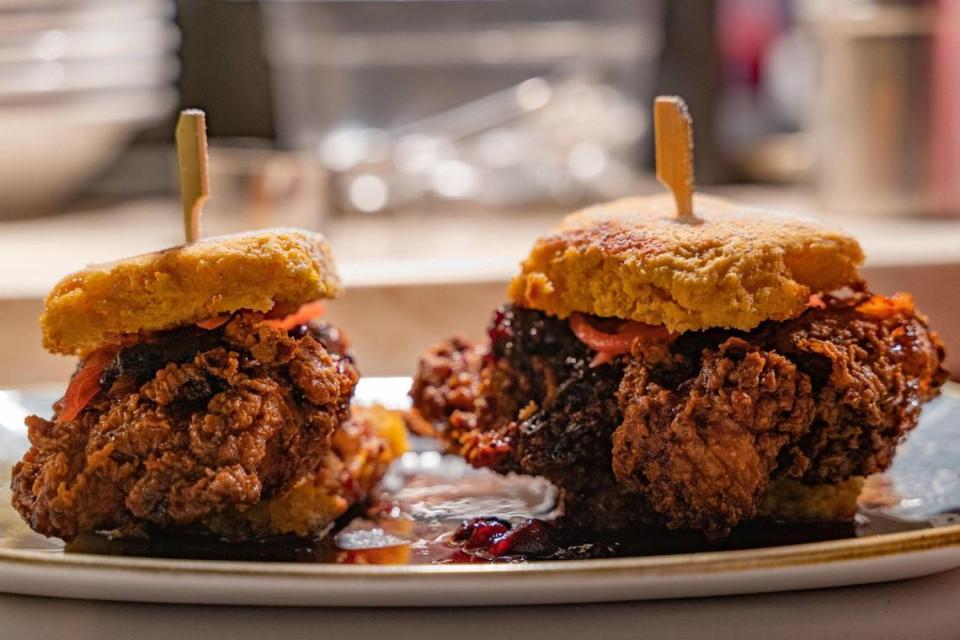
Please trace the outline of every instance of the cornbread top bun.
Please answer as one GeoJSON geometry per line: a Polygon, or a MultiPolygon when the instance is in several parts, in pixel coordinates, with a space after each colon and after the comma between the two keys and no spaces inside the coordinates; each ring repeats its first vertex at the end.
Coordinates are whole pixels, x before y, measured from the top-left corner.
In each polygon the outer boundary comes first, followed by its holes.
{"type": "Polygon", "coordinates": [[[83,355],[128,335],[167,329],[200,321],[242,309],[266,312],[276,305],[279,312],[292,312],[304,303],[322,298],[337,297],[342,291],[329,246],[322,235],[295,229],[274,229],[210,238],[192,244],[94,266],[64,277],[48,294],[40,321],[45,348],[54,353],[83,355]]]}
{"type": "Polygon", "coordinates": [[[721,327],[749,330],[765,320],[783,320],[797,315],[805,308],[812,293],[837,289],[859,281],[858,267],[865,259],[857,240],[837,229],[809,219],[745,207],[712,197],[696,196],[694,203],[697,221],[687,222],[676,219],[673,198],[665,196],[630,198],[595,206],[567,216],[555,231],[539,239],[522,265],[522,272],[510,283],[509,294],[515,303],[561,317],[577,312],[663,325],[675,332],[721,327]]]}

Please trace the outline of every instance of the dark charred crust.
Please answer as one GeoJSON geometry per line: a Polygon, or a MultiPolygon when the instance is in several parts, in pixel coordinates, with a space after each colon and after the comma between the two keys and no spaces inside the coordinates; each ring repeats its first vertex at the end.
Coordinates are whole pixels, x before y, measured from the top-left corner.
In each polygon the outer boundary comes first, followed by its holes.
{"type": "Polygon", "coordinates": [[[496,316],[491,331],[491,348],[495,369],[489,388],[499,413],[517,424],[514,430],[514,451],[519,471],[549,478],[576,478],[578,487],[594,486],[592,469],[610,467],[609,437],[621,417],[614,397],[622,374],[622,361],[591,368],[592,351],[576,338],[564,322],[538,312],[516,308],[503,308],[496,316]],[[529,416],[520,412],[532,402],[529,416]]]}
{"type": "Polygon", "coordinates": [[[561,502],[568,521],[576,526],[586,524],[602,529],[622,528],[627,523],[653,522],[655,514],[637,504],[636,495],[627,497],[612,474],[610,438],[622,418],[615,398],[627,358],[594,368],[588,366],[594,354],[572,334],[566,322],[535,311],[507,305],[497,311],[489,329],[490,342],[479,345],[457,338],[436,345],[422,357],[412,392],[415,409],[431,423],[451,449],[475,465],[500,471],[544,476],[561,488],[561,502]]]}
{"type": "Polygon", "coordinates": [[[588,228],[576,228],[558,232],[539,242],[543,245],[555,245],[559,247],[582,247],[591,246],[596,247],[606,254],[616,254],[628,251],[635,252],[643,256],[661,254],[669,247],[654,232],[639,230],[610,222],[600,222],[588,228]]]}

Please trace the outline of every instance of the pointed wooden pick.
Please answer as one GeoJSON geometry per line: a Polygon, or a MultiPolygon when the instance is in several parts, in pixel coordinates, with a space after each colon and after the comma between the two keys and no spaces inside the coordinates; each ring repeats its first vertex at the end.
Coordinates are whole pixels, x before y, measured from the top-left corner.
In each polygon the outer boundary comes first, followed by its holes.
{"type": "Polygon", "coordinates": [[[188,109],[181,112],[176,129],[176,141],[178,152],[179,174],[186,243],[196,242],[200,236],[200,223],[202,206],[210,195],[205,113],[196,109],[188,109]]]}
{"type": "Polygon", "coordinates": [[[679,96],[660,96],[655,99],[654,112],[656,171],[658,181],[672,192],[676,203],[678,219],[694,219],[693,208],[693,198],[694,182],[693,157],[692,121],[685,102],[679,96]]]}

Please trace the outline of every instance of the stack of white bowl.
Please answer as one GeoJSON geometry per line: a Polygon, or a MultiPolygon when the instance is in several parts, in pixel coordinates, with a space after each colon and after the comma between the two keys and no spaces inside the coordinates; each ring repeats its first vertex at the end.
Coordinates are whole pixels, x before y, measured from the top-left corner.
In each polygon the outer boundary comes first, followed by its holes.
{"type": "Polygon", "coordinates": [[[122,150],[134,133],[168,115],[177,102],[174,84],[179,71],[177,52],[179,33],[173,21],[174,0],[0,0],[0,218],[47,211],[61,204],[122,150]]]}

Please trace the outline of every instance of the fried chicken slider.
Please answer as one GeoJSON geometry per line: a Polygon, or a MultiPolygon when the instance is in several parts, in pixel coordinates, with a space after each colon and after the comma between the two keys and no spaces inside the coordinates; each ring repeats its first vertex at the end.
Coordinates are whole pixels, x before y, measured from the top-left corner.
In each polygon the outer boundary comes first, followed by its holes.
{"type": "Polygon", "coordinates": [[[495,312],[487,341],[476,344],[454,337],[424,354],[412,392],[416,411],[449,448],[477,466],[546,477],[560,488],[566,517],[581,527],[621,529],[649,525],[698,530],[717,538],[745,520],[828,521],[852,519],[863,477],[888,468],[898,442],[916,425],[922,403],[936,396],[944,380],[942,345],[905,293],[889,298],[869,293],[857,270],[865,256],[856,240],[838,229],[808,219],[744,207],[711,197],[695,197],[693,219],[677,219],[671,196],[619,200],[569,215],[555,231],[538,240],[508,289],[512,302],[495,312]]]}
{"type": "Polygon", "coordinates": [[[48,295],[40,322],[48,351],[80,357],[80,363],[50,421],[33,415],[27,419],[31,447],[12,472],[13,505],[36,532],[69,540],[82,532],[105,531],[142,535],[158,528],[214,533],[235,540],[280,535],[319,535],[369,490],[404,446],[403,426],[372,412],[351,414],[350,401],[359,376],[342,334],[321,319],[323,299],[338,296],[342,289],[324,237],[304,231],[282,229],[226,236],[84,269],[61,280],[48,295]]]}

